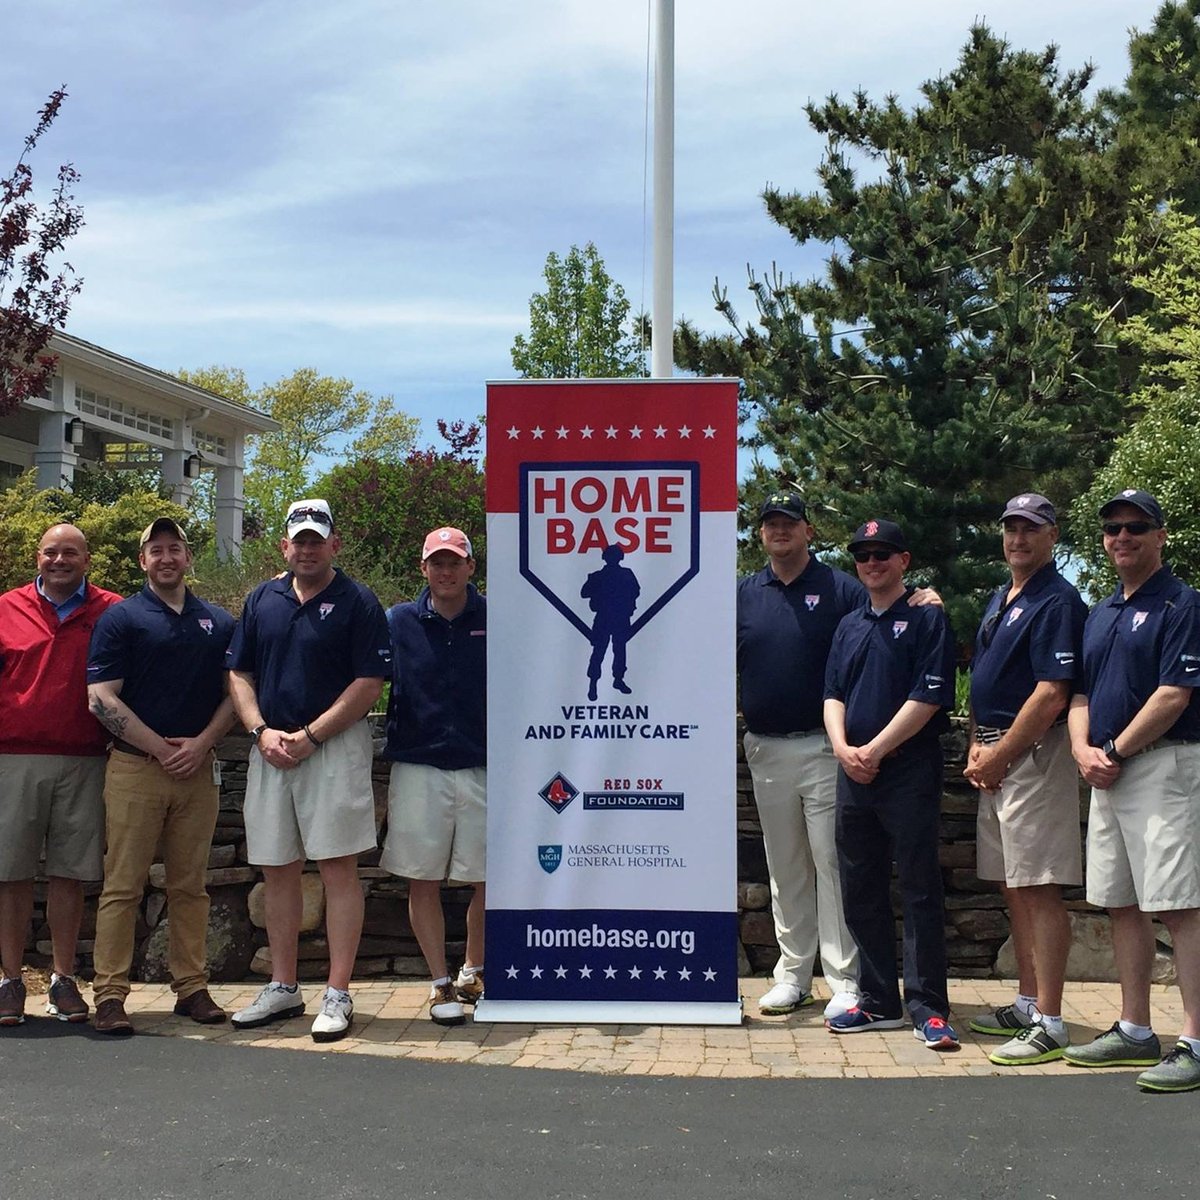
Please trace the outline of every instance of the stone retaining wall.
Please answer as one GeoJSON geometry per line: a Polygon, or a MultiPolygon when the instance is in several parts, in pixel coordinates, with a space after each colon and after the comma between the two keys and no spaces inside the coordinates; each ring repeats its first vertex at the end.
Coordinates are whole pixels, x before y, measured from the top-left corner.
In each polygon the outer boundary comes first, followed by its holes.
{"type": "MultiPolygon", "coordinates": [[[[265,936],[260,872],[247,864],[242,812],[250,738],[243,734],[225,738],[219,748],[223,777],[220,812],[210,856],[208,882],[213,904],[209,933],[209,958],[214,980],[231,981],[270,975],[271,964],[265,936]]],[[[951,975],[959,977],[1013,976],[1016,967],[1008,943],[1009,917],[997,891],[975,877],[975,792],[962,777],[965,735],[960,729],[946,736],[947,766],[943,806],[941,859],[946,887],[947,939],[951,975]]],[[[355,970],[356,977],[425,977],[426,970],[407,918],[407,884],[378,867],[379,850],[361,855],[359,872],[366,902],[364,933],[355,970]]],[[[777,956],[760,824],[739,742],[737,785],[738,900],[741,974],[769,974],[777,956]]],[[[1087,904],[1080,888],[1067,893],[1076,940],[1068,973],[1072,979],[1114,979],[1107,917],[1087,904]]],[[[155,863],[137,925],[136,977],[145,980],[165,980],[168,927],[164,868],[155,863]]],[[[324,937],[324,894],[315,866],[309,863],[303,878],[305,899],[299,962],[301,979],[324,979],[329,965],[324,937]]],[[[446,889],[448,951],[452,965],[461,961],[470,888],[446,889]]],[[[30,964],[48,965],[51,946],[44,915],[45,886],[38,883],[30,964]]],[[[90,979],[96,900],[100,887],[89,884],[80,947],[80,973],[90,979]]],[[[377,758],[373,773],[377,826],[385,820],[389,764],[377,758]]],[[[1169,982],[1175,977],[1166,933],[1160,929],[1160,951],[1155,970],[1156,981],[1169,982]]],[[[1081,789],[1081,828],[1086,815],[1086,795],[1081,789]]]]}

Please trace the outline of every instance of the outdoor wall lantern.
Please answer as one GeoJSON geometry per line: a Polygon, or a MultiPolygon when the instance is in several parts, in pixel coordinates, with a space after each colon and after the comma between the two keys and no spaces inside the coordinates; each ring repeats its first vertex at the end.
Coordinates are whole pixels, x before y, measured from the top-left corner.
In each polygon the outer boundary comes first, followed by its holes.
{"type": "Polygon", "coordinates": [[[83,446],[85,435],[85,426],[83,420],[77,417],[66,422],[65,435],[65,440],[67,444],[73,447],[83,446]]]}
{"type": "Polygon", "coordinates": [[[201,457],[197,454],[193,453],[186,458],[184,465],[184,474],[187,479],[196,479],[200,477],[201,471],[201,457]]]}

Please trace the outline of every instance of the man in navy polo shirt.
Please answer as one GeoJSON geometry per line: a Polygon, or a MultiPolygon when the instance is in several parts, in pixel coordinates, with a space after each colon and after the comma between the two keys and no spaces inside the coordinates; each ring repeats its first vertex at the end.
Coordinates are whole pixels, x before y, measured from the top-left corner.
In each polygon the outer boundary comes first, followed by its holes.
{"type": "Polygon", "coordinates": [[[1012,576],[990,599],[977,635],[971,685],[972,739],[965,775],[979,790],[977,825],[977,869],[980,879],[998,880],[1008,905],[1020,986],[1015,1002],[969,1021],[973,1031],[1009,1039],[988,1057],[999,1065],[1028,1065],[1059,1059],[1069,1041],[1060,1003],[1072,930],[1060,888],[1082,882],[1078,779],[1064,717],[1078,669],[1086,606],[1075,588],[1058,574],[1052,558],[1059,531],[1053,504],[1041,494],[1025,493],[1010,499],[1001,516],[1003,552],[1012,576]]]}
{"type": "Polygon", "coordinates": [[[250,757],[244,810],[249,861],[263,869],[272,979],[252,1004],[233,1015],[233,1025],[245,1029],[302,1014],[305,1006],[297,983],[297,952],[302,903],[301,879],[306,858],[317,861],[325,891],[330,972],[312,1034],[315,1041],[334,1041],[347,1033],[353,1010],[349,989],[365,911],[356,857],[376,845],[370,730],[365,720],[392,668],[384,611],[371,591],[333,566],[340,543],[327,502],[315,498],[290,505],[281,549],[290,571],[259,586],[248,598],[229,649],[230,689],[239,716],[256,741],[250,757]]]}
{"type": "Polygon", "coordinates": [[[872,519],[860,527],[849,545],[870,604],[843,618],[835,633],[826,673],[825,725],[838,763],[836,836],[846,920],[860,951],[860,1005],[827,1020],[831,1031],[839,1034],[900,1028],[904,1023],[895,970],[895,929],[890,896],[891,864],[896,863],[904,915],[904,998],[917,1038],[935,1050],[956,1049],[959,1041],[948,1019],[943,887],[938,852],[943,763],[940,741],[954,697],[954,642],[947,617],[937,606],[911,607],[903,576],[911,560],[901,528],[889,520],[872,519]]]}
{"type": "Polygon", "coordinates": [[[105,780],[107,846],[94,949],[96,1011],[93,1023],[98,1032],[126,1036],[134,1031],[125,1011],[138,908],[158,843],[163,845],[169,925],[168,962],[176,997],[174,1012],[204,1024],[221,1023],[226,1016],[207,991],[206,947],[209,900],[204,877],[219,805],[219,771],[213,748],[232,724],[233,710],[225,689],[224,657],[235,623],[228,611],[198,599],[185,585],[192,554],[184,530],[170,518],[159,518],[142,531],[139,559],[147,581],[141,592],[104,612],[91,637],[87,672],[90,709],[114,737],[105,780]]]}
{"type": "Polygon", "coordinates": [[[1200,808],[1200,597],[1162,563],[1167,530],[1157,499],[1142,490],[1128,488],[1100,508],[1104,546],[1120,580],[1116,590],[1090,612],[1084,631],[1082,684],[1069,709],[1069,727],[1073,753],[1085,781],[1092,787],[1087,854],[1087,899],[1108,909],[1122,992],[1120,1019],[1090,1044],[1068,1047],[1063,1058],[1076,1066],[1145,1065],[1137,1081],[1144,1091],[1170,1092],[1200,1089],[1200,808]],[[1185,1019],[1182,1035],[1160,1063],[1161,1044],[1151,1028],[1150,985],[1155,942],[1151,914],[1170,931],[1185,1019]]]}
{"type": "Polygon", "coordinates": [[[464,1022],[463,1003],[475,1003],[483,994],[486,814],[486,601],[469,582],[476,568],[471,543],[462,529],[447,526],[430,532],[423,545],[421,569],[428,585],[414,602],[395,605],[387,614],[394,668],[388,711],[386,756],[393,761],[390,781],[388,831],[380,866],[409,880],[409,919],[431,972],[430,1015],[435,1024],[454,1025],[464,1022]],[[452,984],[447,963],[441,889],[443,879],[475,885],[468,911],[465,962],[452,984]]]}

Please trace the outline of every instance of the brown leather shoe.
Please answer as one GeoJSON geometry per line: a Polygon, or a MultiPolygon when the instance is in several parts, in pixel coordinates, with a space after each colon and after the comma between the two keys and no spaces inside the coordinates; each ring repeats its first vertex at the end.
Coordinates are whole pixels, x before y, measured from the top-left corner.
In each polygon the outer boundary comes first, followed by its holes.
{"type": "Polygon", "coordinates": [[[226,1019],[226,1013],[213,999],[206,989],[202,989],[176,1001],[173,1011],[175,1015],[190,1017],[195,1022],[206,1025],[223,1023],[226,1019]]]}
{"type": "Polygon", "coordinates": [[[132,1036],[134,1029],[126,1014],[122,1000],[113,998],[101,1001],[96,1008],[92,1023],[93,1027],[97,1032],[114,1036],[132,1036]]]}

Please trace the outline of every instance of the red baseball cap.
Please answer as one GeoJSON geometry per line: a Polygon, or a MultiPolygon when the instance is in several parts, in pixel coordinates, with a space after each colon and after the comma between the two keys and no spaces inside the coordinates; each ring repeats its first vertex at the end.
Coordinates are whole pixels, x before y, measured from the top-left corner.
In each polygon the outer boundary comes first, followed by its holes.
{"type": "Polygon", "coordinates": [[[464,558],[472,558],[473,554],[470,541],[464,532],[454,527],[441,527],[429,533],[424,542],[421,561],[425,561],[437,551],[448,550],[464,558]]]}

